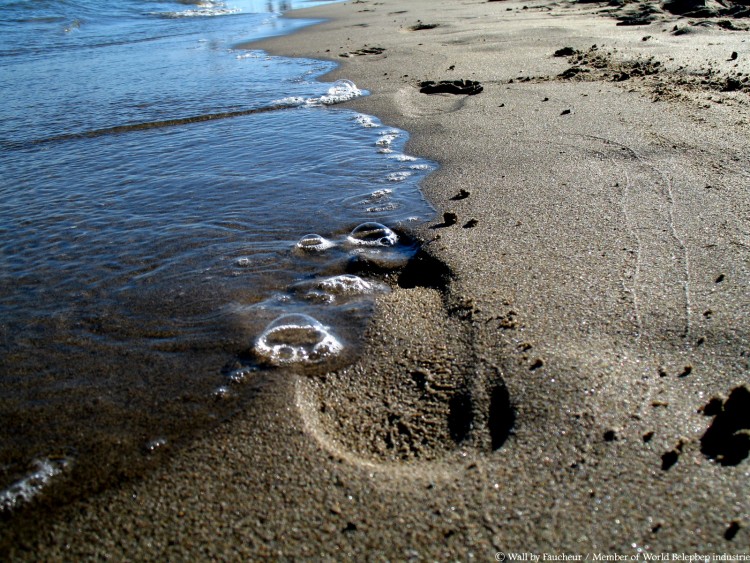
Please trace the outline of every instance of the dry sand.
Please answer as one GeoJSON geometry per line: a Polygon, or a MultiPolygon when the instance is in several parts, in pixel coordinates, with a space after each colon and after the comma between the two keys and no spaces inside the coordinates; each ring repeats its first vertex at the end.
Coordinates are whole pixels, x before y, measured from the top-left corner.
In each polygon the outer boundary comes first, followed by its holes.
{"type": "Polygon", "coordinates": [[[495,552],[637,555],[644,552],[748,553],[750,534],[748,381],[750,308],[750,110],[747,79],[750,56],[743,20],[700,19],[643,11],[643,5],[628,3],[612,15],[638,10],[653,20],[648,26],[618,26],[603,3],[489,2],[455,0],[358,0],[294,14],[331,20],[293,36],[273,39],[259,46],[274,53],[340,60],[335,78],[349,78],[372,94],[349,105],[411,132],[409,151],[441,163],[423,187],[439,218],[417,230],[425,251],[401,278],[401,287],[379,299],[362,358],[355,365],[318,379],[275,374],[251,409],[194,444],[144,480],[123,485],[64,511],[56,523],[14,554],[19,559],[110,557],[115,560],[298,559],[363,560],[495,560],[495,552]],[[421,80],[479,80],[484,91],[474,96],[419,93],[421,80]],[[455,213],[457,223],[445,227],[442,213],[455,213]],[[573,48],[567,56],[552,56],[563,47],[573,48]]]}

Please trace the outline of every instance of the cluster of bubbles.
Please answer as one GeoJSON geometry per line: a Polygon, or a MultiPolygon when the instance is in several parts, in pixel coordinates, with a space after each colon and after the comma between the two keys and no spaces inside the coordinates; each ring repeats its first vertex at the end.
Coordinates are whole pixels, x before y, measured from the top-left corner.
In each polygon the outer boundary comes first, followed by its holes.
{"type": "MultiPolygon", "coordinates": [[[[319,365],[341,355],[345,348],[344,341],[330,328],[308,313],[317,314],[306,305],[337,306],[357,308],[361,297],[387,291],[389,287],[384,283],[349,273],[305,279],[291,284],[284,294],[276,297],[286,310],[262,330],[253,343],[252,351],[257,363],[237,367],[229,372],[225,385],[214,391],[217,397],[229,396],[233,385],[244,383],[256,377],[262,365],[279,367],[319,365]],[[300,307],[305,312],[289,312],[289,304],[293,307],[300,307]]],[[[328,260],[346,256],[348,270],[356,272],[390,272],[404,265],[409,253],[409,245],[404,246],[395,232],[385,225],[372,221],[363,223],[344,236],[328,238],[317,233],[305,234],[293,245],[292,252],[308,260],[328,260]]],[[[394,171],[385,177],[386,182],[403,182],[415,173],[411,170],[427,170],[429,165],[416,163],[417,158],[393,151],[402,133],[397,129],[383,128],[378,134],[374,143],[378,153],[385,155],[390,160],[407,164],[408,170],[394,171]]],[[[317,98],[286,98],[273,102],[282,105],[309,107],[342,102],[364,94],[351,81],[339,80],[325,94],[317,98]]],[[[367,212],[389,211],[396,205],[390,201],[393,188],[383,188],[374,191],[358,203],[362,204],[367,212]]],[[[367,128],[381,128],[380,124],[371,116],[360,114],[354,119],[361,126],[367,128]]]]}
{"type": "MultiPolygon", "coordinates": [[[[295,364],[317,364],[340,354],[344,348],[342,341],[326,326],[307,314],[291,313],[282,315],[270,323],[255,341],[253,349],[255,355],[265,363],[276,366],[295,364]]],[[[342,274],[295,283],[289,290],[308,300],[323,303],[335,303],[339,298],[370,294],[385,290],[386,285],[373,281],[369,281],[352,274],[342,274]]],[[[295,246],[295,251],[316,254],[341,245],[356,249],[364,247],[368,249],[394,247],[400,239],[393,230],[379,223],[367,222],[358,226],[349,233],[344,240],[337,243],[317,234],[309,234],[302,237],[295,246]]],[[[242,368],[230,374],[230,378],[244,377],[246,372],[253,368],[242,368]]]]}
{"type": "Polygon", "coordinates": [[[391,147],[394,141],[399,138],[399,132],[396,130],[388,130],[381,133],[375,144],[378,148],[378,152],[382,154],[389,154],[393,153],[393,149],[391,147]]]}

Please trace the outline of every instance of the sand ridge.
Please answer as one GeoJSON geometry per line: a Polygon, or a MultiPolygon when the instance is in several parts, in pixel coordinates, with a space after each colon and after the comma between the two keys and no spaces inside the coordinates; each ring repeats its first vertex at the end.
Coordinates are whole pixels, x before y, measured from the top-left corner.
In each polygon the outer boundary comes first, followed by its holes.
{"type": "Polygon", "coordinates": [[[714,74],[742,79],[749,71],[744,31],[690,24],[689,18],[663,12],[646,26],[620,26],[596,3],[359,0],[305,11],[303,16],[334,19],[293,36],[273,39],[259,46],[279,54],[332,58],[344,63],[332,76],[350,79],[372,94],[348,105],[411,132],[408,150],[441,163],[423,189],[439,213],[416,232],[424,243],[419,258],[404,272],[392,292],[379,298],[362,357],[353,365],[316,379],[273,373],[253,406],[140,482],[124,484],[72,509],[14,554],[17,558],[259,559],[493,560],[496,552],[640,554],[650,552],[746,553],[750,540],[750,503],[745,491],[749,463],[742,450],[749,423],[742,418],[749,366],[748,239],[750,155],[745,88],[688,88],[678,78],[699,76],[710,60],[714,74]],[[484,89],[475,95],[419,92],[422,81],[477,80],[484,89]],[[626,61],[658,61],[670,70],[636,75],[626,61]],[[576,65],[587,80],[559,76],[576,65]],[[697,29],[677,36],[670,31],[675,25],[697,29]],[[667,94],[654,96],[655,75],[667,94]],[[721,444],[740,454],[725,459],[721,444]]]}

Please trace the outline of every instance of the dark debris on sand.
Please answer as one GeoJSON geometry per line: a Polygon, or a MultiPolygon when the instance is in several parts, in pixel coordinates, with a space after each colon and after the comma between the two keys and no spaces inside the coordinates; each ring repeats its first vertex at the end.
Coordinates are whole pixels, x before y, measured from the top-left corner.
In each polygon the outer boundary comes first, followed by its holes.
{"type": "Polygon", "coordinates": [[[409,27],[410,32],[411,31],[418,31],[434,29],[434,28],[438,27],[438,24],[427,24],[423,23],[419,20],[418,23],[409,27]]]}
{"type": "Polygon", "coordinates": [[[733,389],[722,405],[720,400],[712,399],[703,409],[704,416],[714,416],[714,420],[701,438],[701,452],[708,457],[715,460],[725,466],[737,465],[750,455],[750,390],[744,386],[740,386],[733,389]]]}
{"type": "Polygon", "coordinates": [[[361,56],[368,55],[377,55],[382,54],[386,49],[382,47],[370,47],[366,46],[362,48],[355,51],[348,52],[342,53],[338,56],[343,57],[361,56]]]}
{"type": "Polygon", "coordinates": [[[721,92],[750,92],[750,77],[737,73],[720,72],[710,66],[694,73],[688,74],[668,71],[662,63],[653,57],[626,60],[621,58],[616,49],[608,50],[594,45],[585,51],[575,50],[565,47],[555,52],[553,57],[566,56],[557,53],[573,53],[568,56],[568,62],[571,66],[556,77],[562,80],[595,81],[600,80],[614,82],[622,82],[632,80],[649,80],[645,83],[650,87],[656,100],[676,95],[672,86],[678,86],[686,90],[721,92]]]}
{"type": "Polygon", "coordinates": [[[424,81],[419,84],[421,93],[426,94],[431,94],[446,93],[460,95],[476,95],[483,91],[483,87],[480,82],[469,80],[444,80],[439,82],[431,81],[424,81]]]}
{"type": "Polygon", "coordinates": [[[750,4],[745,0],[736,1],[734,0],[723,0],[707,3],[706,0],[669,0],[663,4],[663,9],[674,15],[709,18],[714,17],[732,17],[737,18],[746,17],[750,17],[750,4]]]}
{"type": "Polygon", "coordinates": [[[663,19],[669,15],[699,18],[711,18],[724,17],[737,18],[750,17],[750,3],[745,0],[720,0],[716,1],[696,0],[668,0],[664,2],[654,2],[647,0],[610,0],[606,2],[595,0],[576,0],[577,4],[590,4],[601,3],[607,6],[602,12],[619,20],[621,25],[643,25],[659,19],[663,19]]]}
{"type": "Polygon", "coordinates": [[[593,79],[601,79],[613,81],[621,81],[636,77],[642,77],[657,74],[662,70],[661,63],[653,58],[631,60],[625,61],[616,61],[615,52],[599,49],[597,45],[593,45],[588,51],[574,51],[569,58],[569,63],[573,65],[558,76],[563,79],[582,78],[587,74],[593,79]]]}

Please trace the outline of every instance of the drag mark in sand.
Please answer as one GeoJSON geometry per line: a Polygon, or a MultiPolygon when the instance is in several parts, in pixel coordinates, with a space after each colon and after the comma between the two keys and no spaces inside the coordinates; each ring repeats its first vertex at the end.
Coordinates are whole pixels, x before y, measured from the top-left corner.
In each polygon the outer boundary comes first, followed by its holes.
{"type": "Polygon", "coordinates": [[[691,331],[691,317],[690,278],[689,255],[684,241],[678,234],[674,216],[676,205],[672,180],[660,169],[652,168],[660,174],[664,182],[666,198],[668,202],[668,210],[670,233],[674,243],[680,252],[677,258],[680,263],[682,274],[681,282],[683,290],[685,303],[684,311],[685,313],[685,326],[683,337],[689,340],[691,331]]]}
{"type": "Polygon", "coordinates": [[[641,275],[641,268],[642,260],[641,255],[642,243],[640,238],[639,231],[635,226],[630,215],[627,210],[628,193],[632,191],[632,181],[626,169],[625,173],[625,184],[622,190],[621,205],[628,229],[636,241],[634,274],[633,275],[633,286],[627,289],[624,276],[622,279],[623,286],[627,292],[631,294],[633,301],[634,316],[635,316],[637,328],[637,334],[636,338],[639,342],[643,334],[643,323],[640,308],[636,284],[641,275]]]}
{"type": "Polygon", "coordinates": [[[680,235],[675,220],[676,200],[672,181],[662,169],[642,156],[630,146],[609,139],[588,135],[584,137],[604,144],[614,168],[621,168],[626,181],[622,193],[622,208],[626,223],[637,244],[632,292],[640,339],[647,332],[655,334],[677,333],[680,338],[688,338],[691,330],[691,307],[689,273],[689,258],[686,244],[680,235]],[[620,149],[613,154],[612,148],[620,149]]]}

